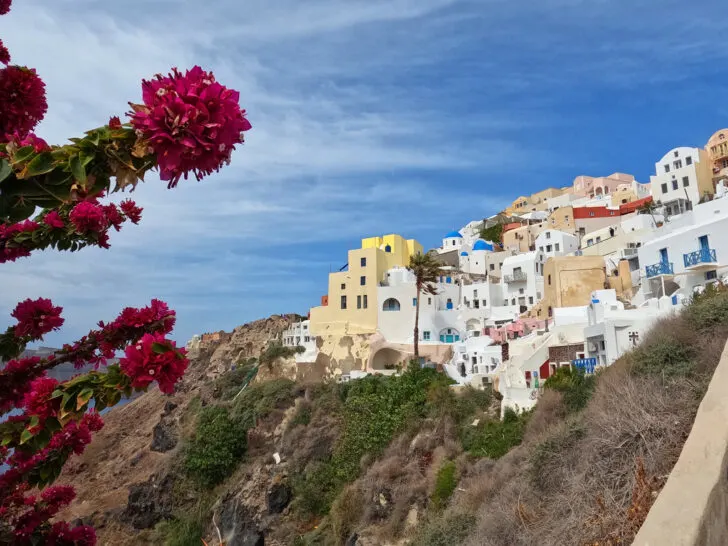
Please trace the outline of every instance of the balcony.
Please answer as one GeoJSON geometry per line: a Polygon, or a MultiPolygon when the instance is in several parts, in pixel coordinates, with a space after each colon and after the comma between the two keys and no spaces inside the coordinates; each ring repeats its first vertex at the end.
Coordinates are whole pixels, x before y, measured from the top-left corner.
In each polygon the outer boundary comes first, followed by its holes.
{"type": "Polygon", "coordinates": [[[687,270],[696,270],[705,267],[715,267],[718,265],[716,253],[716,249],[704,248],[690,253],[684,254],[684,265],[687,270]]]}
{"type": "Polygon", "coordinates": [[[672,262],[660,262],[653,265],[646,266],[646,274],[647,278],[651,278],[660,276],[665,275],[674,275],[674,268],[672,262]]]}
{"type": "Polygon", "coordinates": [[[527,280],[527,276],[526,272],[520,271],[515,271],[511,274],[506,274],[503,278],[506,283],[522,282],[527,280]]]}

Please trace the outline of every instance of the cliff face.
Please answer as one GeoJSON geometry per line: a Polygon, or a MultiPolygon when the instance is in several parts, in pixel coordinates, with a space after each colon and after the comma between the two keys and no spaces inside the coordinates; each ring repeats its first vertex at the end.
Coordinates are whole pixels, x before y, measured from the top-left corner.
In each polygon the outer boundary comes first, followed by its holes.
{"type": "MultiPolygon", "coordinates": [[[[74,485],[78,497],[59,517],[68,520],[81,519],[96,526],[100,544],[118,545],[146,543],[145,534],[138,529],[150,528],[170,514],[162,494],[169,484],[159,483],[173,466],[180,447],[180,439],[191,432],[197,408],[216,402],[215,380],[241,360],[258,356],[297,316],[274,316],[237,327],[228,340],[204,342],[190,351],[190,367],[174,395],[164,395],[155,388],[124,406],[115,408],[104,416],[105,424],[82,456],[71,459],[59,481],[74,485]],[[130,513],[128,505],[131,498],[137,505],[138,514],[130,513]],[[144,488],[138,484],[152,484],[144,488]]],[[[286,366],[277,362],[264,372],[270,378],[277,377],[286,366]]]]}

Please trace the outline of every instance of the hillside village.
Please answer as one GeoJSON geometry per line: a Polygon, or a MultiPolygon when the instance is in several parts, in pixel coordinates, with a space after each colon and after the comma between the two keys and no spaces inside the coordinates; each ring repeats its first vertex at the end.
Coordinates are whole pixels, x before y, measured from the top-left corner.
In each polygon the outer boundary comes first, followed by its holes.
{"type": "MultiPolygon", "coordinates": [[[[422,364],[444,370],[458,384],[479,387],[490,384],[503,396],[501,409],[527,410],[536,404],[544,381],[560,367],[578,367],[590,374],[615,362],[622,354],[639,344],[652,323],[679,310],[697,290],[722,279],[728,268],[728,247],[724,235],[728,229],[728,128],[712,134],[704,148],[676,147],[657,160],[649,183],[638,182],[632,175],[619,173],[599,177],[577,176],[571,185],[518,197],[501,213],[445,234],[440,247],[432,250],[443,267],[436,296],[423,295],[420,307],[420,357],[422,364]]],[[[425,251],[418,241],[393,234],[362,239],[360,248],[349,250],[347,266],[329,275],[327,293],[321,297],[321,305],[311,309],[307,319],[295,323],[280,336],[283,346],[303,348],[294,356],[299,367],[325,363],[329,375],[341,382],[373,373],[393,375],[412,358],[416,295],[414,276],[407,268],[411,256],[425,251]]],[[[187,345],[198,347],[202,338],[196,335],[187,345]]]]}

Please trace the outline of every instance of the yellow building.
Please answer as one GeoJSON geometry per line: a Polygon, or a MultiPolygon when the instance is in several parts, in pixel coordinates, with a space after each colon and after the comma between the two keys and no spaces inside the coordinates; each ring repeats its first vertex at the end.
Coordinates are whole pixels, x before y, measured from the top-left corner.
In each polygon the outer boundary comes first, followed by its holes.
{"type": "Polygon", "coordinates": [[[528,196],[520,196],[504,211],[508,214],[522,214],[537,211],[545,211],[549,209],[547,199],[556,197],[571,191],[571,187],[568,188],[548,188],[528,196]]]}
{"type": "Polygon", "coordinates": [[[713,179],[717,181],[721,179],[728,178],[728,129],[721,129],[712,135],[705,147],[710,157],[713,179]]]}
{"type": "Polygon", "coordinates": [[[567,206],[561,207],[553,211],[547,219],[545,229],[553,229],[572,234],[576,234],[577,231],[573,211],[573,206],[567,206]]]}
{"type": "Polygon", "coordinates": [[[392,234],[384,236],[362,239],[361,248],[348,251],[348,270],[329,274],[328,296],[323,299],[327,304],[310,309],[310,331],[314,336],[351,334],[367,334],[376,332],[378,315],[377,288],[379,283],[385,280],[386,272],[394,266],[408,266],[411,256],[424,252],[422,245],[413,239],[406,240],[399,235],[392,234]]]}
{"type": "Polygon", "coordinates": [[[552,309],[559,307],[585,306],[590,303],[592,291],[606,288],[607,279],[604,259],[600,256],[561,256],[548,258],[544,266],[544,298],[537,310],[536,315],[540,318],[552,317],[552,309]]]}

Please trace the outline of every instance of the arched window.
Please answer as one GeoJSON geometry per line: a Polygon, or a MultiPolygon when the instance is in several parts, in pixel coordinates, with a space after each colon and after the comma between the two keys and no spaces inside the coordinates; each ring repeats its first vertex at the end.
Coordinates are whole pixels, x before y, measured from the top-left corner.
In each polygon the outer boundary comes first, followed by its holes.
{"type": "Polygon", "coordinates": [[[399,311],[400,309],[400,303],[397,299],[393,298],[388,298],[383,304],[383,311],[399,311]]]}
{"type": "Polygon", "coordinates": [[[384,251],[387,253],[391,253],[392,250],[390,245],[386,245],[384,251]]]}

